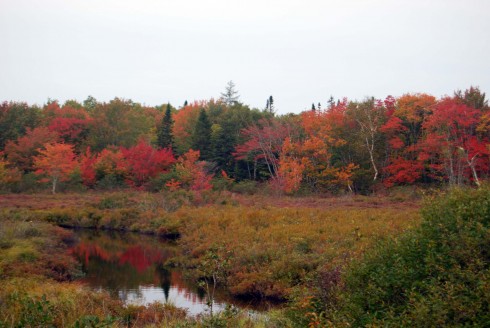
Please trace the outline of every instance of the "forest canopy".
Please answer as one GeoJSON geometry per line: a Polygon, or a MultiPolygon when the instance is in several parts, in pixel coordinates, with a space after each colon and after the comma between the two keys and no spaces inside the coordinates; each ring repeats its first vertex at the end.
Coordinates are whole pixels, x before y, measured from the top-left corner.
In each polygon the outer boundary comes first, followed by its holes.
{"type": "Polygon", "coordinates": [[[356,192],[366,193],[381,187],[388,188],[401,185],[479,185],[490,176],[490,111],[485,94],[475,87],[439,98],[424,93],[406,94],[399,97],[388,96],[384,99],[367,98],[361,101],[331,98],[326,106],[312,104],[310,109],[297,114],[275,115],[272,95],[268,98],[264,109],[251,108],[241,102],[234,85],[231,81],[220,99],[196,101],[177,107],[167,104],[151,107],[120,98],[103,103],[90,96],[82,103],[71,100],[63,104],[51,100],[42,106],[6,101],[0,104],[0,182],[3,189],[14,191],[25,191],[38,188],[48,181],[54,193],[59,182],[61,188],[84,188],[107,189],[126,187],[155,191],[185,188],[196,190],[218,189],[239,183],[267,183],[274,191],[290,194],[299,192],[328,193],[356,192]],[[73,155],[63,155],[68,149],[73,155]]]}

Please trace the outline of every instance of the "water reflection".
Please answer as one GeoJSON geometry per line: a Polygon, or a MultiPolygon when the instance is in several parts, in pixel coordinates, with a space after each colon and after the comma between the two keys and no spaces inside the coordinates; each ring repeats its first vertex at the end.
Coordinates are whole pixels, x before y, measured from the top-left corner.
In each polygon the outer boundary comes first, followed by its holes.
{"type": "MultiPolygon", "coordinates": [[[[175,242],[160,240],[154,237],[135,234],[85,230],[75,231],[77,242],[69,251],[82,263],[82,269],[87,275],[81,280],[96,289],[101,289],[109,291],[113,297],[118,297],[125,302],[135,304],[147,304],[157,301],[164,303],[170,302],[181,308],[186,308],[190,314],[199,314],[207,310],[204,292],[193,283],[184,279],[182,273],[176,269],[165,266],[169,260],[178,255],[179,250],[175,242]]],[[[214,311],[218,311],[225,308],[226,304],[232,304],[239,307],[256,310],[265,309],[266,303],[254,304],[244,303],[229,297],[224,290],[218,290],[215,296],[214,311]]]]}

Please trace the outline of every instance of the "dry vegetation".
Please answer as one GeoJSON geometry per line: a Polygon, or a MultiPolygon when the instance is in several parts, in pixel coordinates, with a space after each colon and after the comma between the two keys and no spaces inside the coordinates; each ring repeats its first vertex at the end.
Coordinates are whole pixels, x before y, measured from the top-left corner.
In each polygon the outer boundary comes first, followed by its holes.
{"type": "Polygon", "coordinates": [[[304,287],[318,274],[343,267],[379,240],[417,226],[420,221],[417,202],[408,203],[410,199],[353,197],[335,198],[266,198],[238,196],[231,194],[155,194],[133,192],[129,193],[97,193],[42,195],[0,195],[0,281],[0,302],[4,305],[0,311],[0,321],[6,326],[27,325],[31,322],[44,322],[58,327],[75,325],[84,326],[108,324],[142,326],[153,324],[164,326],[181,325],[204,327],[250,327],[254,326],[287,327],[291,323],[281,315],[272,314],[266,318],[252,319],[237,313],[224,313],[214,317],[187,318],[185,313],[173,307],[154,305],[146,307],[127,307],[103,293],[93,292],[73,282],[79,273],[77,263],[63,251],[70,239],[70,233],[55,225],[107,229],[131,230],[164,235],[180,236],[179,242],[182,247],[182,255],[174,260],[174,264],[186,267],[189,275],[205,280],[213,275],[226,278],[217,280],[227,287],[233,295],[285,300],[299,287],[304,287]],[[210,265],[210,258],[216,259],[219,266],[210,265]]]}
{"type": "Polygon", "coordinates": [[[351,257],[356,257],[371,245],[384,236],[398,234],[417,225],[419,217],[416,209],[406,209],[402,211],[388,208],[378,209],[357,209],[340,207],[323,209],[315,208],[279,208],[273,207],[259,208],[236,206],[178,210],[174,215],[178,217],[183,225],[181,242],[186,253],[186,263],[198,267],[210,250],[229,264],[226,268],[227,283],[231,292],[236,295],[277,298],[287,298],[292,287],[304,283],[305,278],[320,266],[332,268],[343,266],[351,257]]]}

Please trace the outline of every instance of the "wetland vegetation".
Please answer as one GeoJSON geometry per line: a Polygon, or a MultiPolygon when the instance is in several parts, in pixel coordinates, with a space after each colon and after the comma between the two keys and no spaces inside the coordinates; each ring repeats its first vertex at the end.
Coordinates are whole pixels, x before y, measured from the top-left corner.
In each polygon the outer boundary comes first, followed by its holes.
{"type": "MultiPolygon", "coordinates": [[[[488,323],[489,267],[489,244],[490,190],[485,187],[478,190],[457,190],[421,201],[422,208],[386,199],[380,208],[379,199],[339,199],[339,205],[315,207],[311,199],[305,199],[305,207],[290,207],[227,205],[186,206],[164,215],[157,207],[142,212],[132,197],[143,199],[158,198],[155,194],[103,194],[25,195],[19,200],[24,206],[3,207],[1,213],[0,244],[1,304],[0,321],[5,327],[18,326],[144,326],[149,325],[183,327],[275,327],[397,325],[423,326],[427,322],[437,322],[444,326],[488,323]],[[127,300],[138,296],[138,286],[159,286],[163,302],[175,285],[206,308],[205,282],[212,283],[214,278],[219,292],[214,294],[214,313],[179,308],[179,301],[136,304],[127,300]],[[127,229],[149,225],[166,232],[165,224],[171,224],[179,238],[162,242],[158,237],[115,232],[115,228],[127,229]],[[87,222],[79,213],[90,213],[109,203],[119,205],[101,210],[99,224],[88,231],[64,229],[58,225],[78,227],[87,222]],[[272,306],[265,316],[252,315],[244,305],[252,299],[283,301],[283,306],[272,306]],[[128,220],[119,212],[131,209],[139,215],[128,220]],[[103,226],[104,215],[113,215],[110,226],[103,226]],[[50,211],[39,199],[49,202],[50,211]],[[115,264],[118,269],[104,273],[115,264]]],[[[324,205],[335,200],[317,199],[324,205]]]]}

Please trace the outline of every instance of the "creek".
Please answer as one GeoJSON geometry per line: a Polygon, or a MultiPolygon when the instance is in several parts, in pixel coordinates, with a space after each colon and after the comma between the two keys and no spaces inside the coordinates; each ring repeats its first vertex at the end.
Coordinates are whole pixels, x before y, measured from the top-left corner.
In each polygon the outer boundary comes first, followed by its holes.
{"type": "MultiPolygon", "coordinates": [[[[174,241],[161,238],[133,233],[80,229],[75,231],[75,242],[69,251],[76,258],[80,261],[85,276],[79,280],[96,290],[106,290],[114,297],[118,298],[127,304],[146,305],[156,301],[164,303],[171,303],[178,307],[187,309],[189,314],[196,315],[209,311],[209,306],[206,302],[206,293],[196,282],[186,278],[182,271],[168,264],[171,260],[180,255],[179,245],[174,241]]],[[[275,305],[262,301],[246,301],[232,297],[223,289],[217,288],[214,294],[213,311],[220,311],[229,305],[254,313],[266,311],[275,305]]]]}

